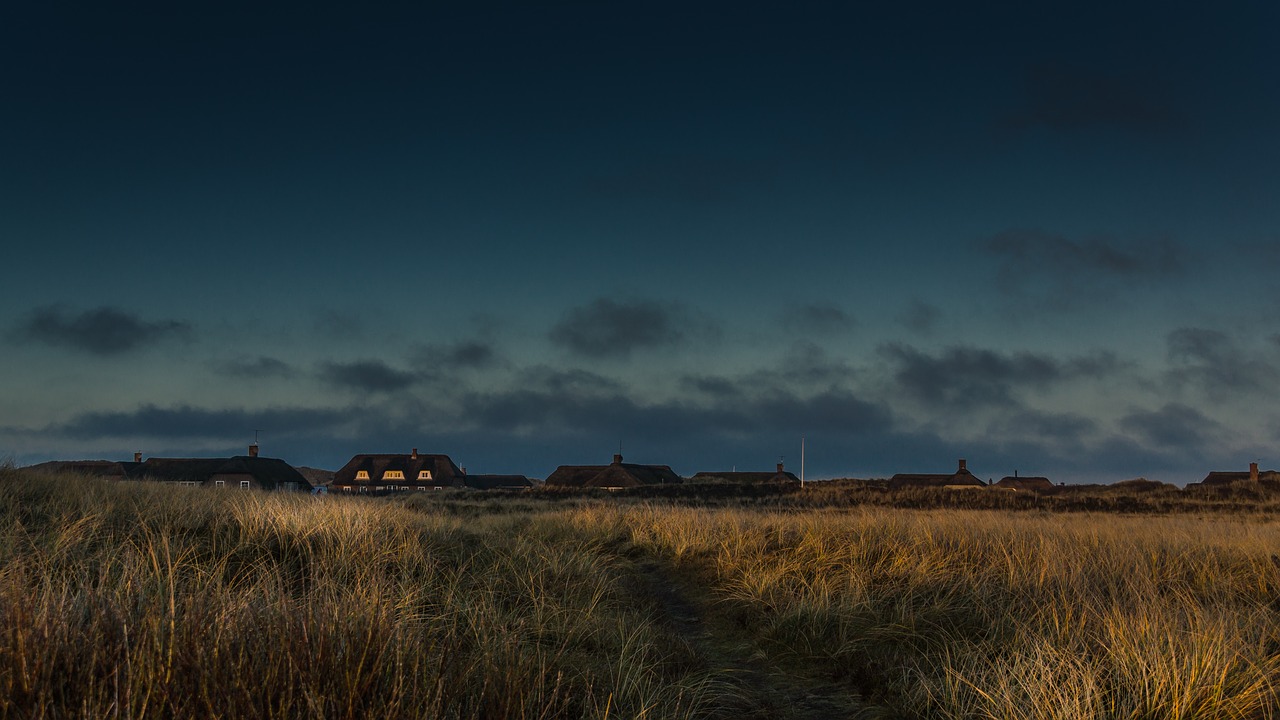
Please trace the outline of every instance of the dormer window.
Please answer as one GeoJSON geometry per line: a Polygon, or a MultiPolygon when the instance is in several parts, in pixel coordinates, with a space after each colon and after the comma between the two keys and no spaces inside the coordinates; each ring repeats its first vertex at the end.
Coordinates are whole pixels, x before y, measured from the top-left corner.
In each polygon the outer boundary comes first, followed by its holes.
{"type": "Polygon", "coordinates": [[[404,479],[404,475],[403,471],[397,470],[389,470],[384,473],[383,480],[400,480],[404,479]]]}
{"type": "Polygon", "coordinates": [[[369,475],[368,471],[364,470],[358,470],[354,479],[359,480],[369,480],[369,475]]]}
{"type": "Polygon", "coordinates": [[[418,477],[419,480],[432,480],[432,475],[430,470],[420,470],[418,477]]]}

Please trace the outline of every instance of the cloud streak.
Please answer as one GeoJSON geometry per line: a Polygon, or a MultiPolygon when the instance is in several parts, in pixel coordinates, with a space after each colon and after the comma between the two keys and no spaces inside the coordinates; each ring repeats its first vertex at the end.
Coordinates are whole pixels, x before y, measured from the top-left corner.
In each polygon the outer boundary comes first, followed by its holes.
{"type": "Polygon", "coordinates": [[[571,308],[548,333],[552,343],[578,356],[595,359],[621,359],[630,357],[634,352],[680,345],[687,340],[690,329],[698,323],[682,307],[650,301],[635,300],[622,302],[600,297],[588,305],[571,308]]]}
{"type": "Polygon", "coordinates": [[[147,321],[132,313],[116,308],[105,306],[75,314],[56,304],[33,309],[14,329],[14,336],[20,340],[40,343],[103,357],[121,355],[157,342],[189,336],[192,328],[189,323],[176,320],[147,321]]]}

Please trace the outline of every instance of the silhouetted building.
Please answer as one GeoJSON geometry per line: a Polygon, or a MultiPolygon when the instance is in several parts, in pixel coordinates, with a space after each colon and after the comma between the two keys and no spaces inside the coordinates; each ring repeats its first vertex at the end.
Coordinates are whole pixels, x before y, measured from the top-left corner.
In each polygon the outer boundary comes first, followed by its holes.
{"type": "Polygon", "coordinates": [[[682,479],[666,465],[643,465],[623,462],[621,454],[615,454],[611,464],[604,466],[559,466],[546,480],[545,485],[552,486],[615,489],[652,485],[681,483],[682,479]]]}
{"type": "Polygon", "coordinates": [[[985,487],[985,484],[968,470],[966,460],[960,458],[957,471],[949,474],[895,474],[889,481],[887,486],[891,489],[897,489],[911,487],[941,487],[954,488],[985,487]]]}
{"type": "Polygon", "coordinates": [[[336,492],[379,494],[391,492],[440,490],[465,487],[464,472],[445,454],[419,454],[415,447],[410,454],[357,454],[345,465],[335,473],[330,487],[336,492]]]}

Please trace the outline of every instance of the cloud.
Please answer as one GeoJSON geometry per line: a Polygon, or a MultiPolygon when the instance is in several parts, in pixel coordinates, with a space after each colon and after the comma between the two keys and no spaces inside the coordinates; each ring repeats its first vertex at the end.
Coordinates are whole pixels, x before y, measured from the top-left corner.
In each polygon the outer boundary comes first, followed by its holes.
{"type": "Polygon", "coordinates": [[[107,306],[70,315],[63,307],[50,305],[33,309],[16,328],[13,335],[22,340],[33,341],[100,356],[120,355],[144,346],[168,339],[186,337],[191,331],[191,326],[185,322],[174,320],[144,321],[137,315],[107,306]]]}
{"type": "Polygon", "coordinates": [[[1220,425],[1194,408],[1179,403],[1170,403],[1155,411],[1135,411],[1120,419],[1119,426],[1145,444],[1156,449],[1199,455],[1206,446],[1212,444],[1222,429],[1220,425]]]}
{"type": "Polygon", "coordinates": [[[1141,133],[1164,133],[1186,125],[1186,118],[1149,79],[1122,76],[1079,67],[1069,67],[1053,64],[1043,64],[1029,68],[1024,83],[1025,103],[1005,118],[1006,125],[1015,129],[1041,127],[1060,132],[1078,132],[1093,129],[1117,129],[1141,133]]]}
{"type": "Polygon", "coordinates": [[[294,376],[296,372],[292,366],[278,359],[264,356],[256,357],[242,357],[220,364],[215,367],[216,372],[230,377],[247,378],[285,378],[294,376]]]}
{"type": "Polygon", "coordinates": [[[411,372],[396,369],[379,360],[363,360],[347,363],[326,363],[321,366],[319,375],[323,381],[335,387],[363,392],[392,392],[405,389],[411,386],[418,380],[418,376],[411,372]]]}
{"type": "Polygon", "coordinates": [[[894,368],[894,378],[900,388],[922,403],[964,410],[986,407],[1012,407],[1020,405],[1014,391],[1023,388],[1047,389],[1057,383],[1083,377],[1103,377],[1118,369],[1120,364],[1113,355],[1105,353],[1062,360],[1046,355],[1026,352],[1005,354],[990,350],[962,346],[949,348],[937,356],[929,355],[907,344],[893,343],[880,347],[880,353],[894,368]]]}
{"type": "Polygon", "coordinates": [[[243,438],[256,429],[282,435],[293,435],[329,431],[349,421],[350,413],[342,409],[273,408],[258,410],[197,408],[185,405],[168,408],[145,405],[133,411],[115,412],[89,412],[78,415],[69,421],[49,427],[46,432],[78,440],[144,437],[179,439],[222,439],[243,438]]]}
{"type": "Polygon", "coordinates": [[[910,304],[897,317],[898,322],[905,327],[918,333],[927,334],[933,330],[941,317],[941,310],[934,305],[925,302],[917,298],[912,300],[910,304]]]}
{"type": "Polygon", "coordinates": [[[685,341],[690,330],[699,324],[687,311],[677,306],[648,301],[617,301],[600,297],[589,305],[570,309],[549,333],[551,341],[577,355],[590,358],[627,358],[635,351],[674,346],[685,341]]]}
{"type": "Polygon", "coordinates": [[[1261,392],[1270,392],[1280,385],[1280,369],[1267,358],[1246,352],[1226,334],[1218,330],[1188,327],[1172,331],[1166,338],[1169,362],[1174,366],[1165,374],[1167,379],[1174,387],[1195,386],[1215,401],[1261,392]]]}
{"type": "Polygon", "coordinates": [[[783,326],[790,330],[807,334],[829,335],[850,331],[856,324],[855,318],[843,309],[831,303],[811,303],[790,308],[782,316],[783,326]]]}
{"type": "Polygon", "coordinates": [[[412,364],[425,370],[441,368],[450,369],[471,369],[475,370],[491,368],[503,364],[503,359],[492,344],[477,340],[468,340],[446,345],[429,345],[421,347],[414,354],[412,364]]]}

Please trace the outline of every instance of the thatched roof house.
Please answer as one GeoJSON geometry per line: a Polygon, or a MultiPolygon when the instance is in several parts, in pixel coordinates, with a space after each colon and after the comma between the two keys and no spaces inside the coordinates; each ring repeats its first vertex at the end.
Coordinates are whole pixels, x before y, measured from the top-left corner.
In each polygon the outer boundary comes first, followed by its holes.
{"type": "Polygon", "coordinates": [[[419,454],[415,447],[410,454],[357,454],[335,473],[330,487],[336,492],[379,494],[389,492],[465,488],[464,473],[446,454],[419,454]]]}
{"type": "Polygon", "coordinates": [[[1040,476],[1018,476],[1015,472],[1015,476],[1007,476],[992,485],[996,488],[1021,491],[1042,491],[1054,489],[1054,485],[1048,478],[1040,476]]]}
{"type": "Polygon", "coordinates": [[[273,490],[297,492],[310,492],[313,486],[297,470],[281,459],[261,457],[257,456],[257,445],[252,445],[249,455],[226,458],[150,458],[134,467],[128,474],[129,479],[160,481],[195,486],[273,490]]]}
{"type": "Polygon", "coordinates": [[[719,471],[710,471],[698,472],[688,479],[690,483],[698,483],[703,482],[710,483],[721,482],[743,484],[768,484],[772,483],[799,484],[801,480],[792,473],[784,470],[783,463],[778,463],[774,472],[731,471],[727,472],[719,471]]]}
{"type": "Polygon", "coordinates": [[[904,473],[896,474],[889,480],[888,485],[889,489],[898,489],[912,487],[938,487],[955,488],[986,487],[985,483],[968,471],[965,459],[959,459],[957,472],[949,474],[908,474],[904,473]]]}
{"type": "Polygon", "coordinates": [[[1280,481],[1280,473],[1274,470],[1260,471],[1256,462],[1250,464],[1250,468],[1247,472],[1235,471],[1217,471],[1211,472],[1199,484],[1203,486],[1226,485],[1241,482],[1251,482],[1256,483],[1263,480],[1270,481],[1280,481]]]}
{"type": "Polygon", "coordinates": [[[615,454],[611,465],[601,466],[560,466],[544,481],[547,486],[616,489],[648,485],[675,484],[681,483],[682,479],[667,465],[643,465],[623,462],[621,454],[615,454]]]}

